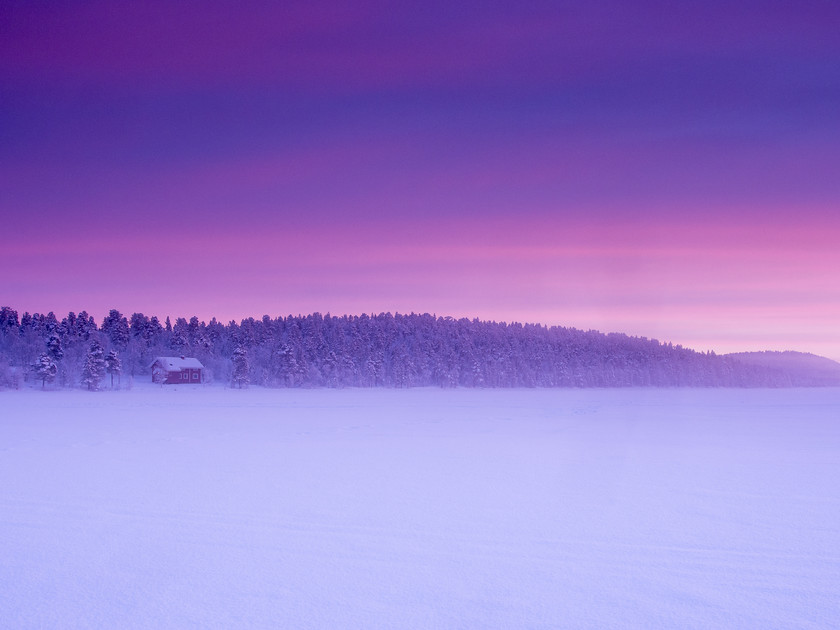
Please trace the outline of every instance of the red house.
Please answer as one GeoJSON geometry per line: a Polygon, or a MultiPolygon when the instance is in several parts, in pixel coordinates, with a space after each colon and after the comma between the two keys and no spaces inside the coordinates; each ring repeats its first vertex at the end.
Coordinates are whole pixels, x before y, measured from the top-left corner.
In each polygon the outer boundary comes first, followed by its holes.
{"type": "Polygon", "coordinates": [[[152,379],[153,383],[168,384],[204,383],[204,367],[198,359],[182,356],[179,357],[158,357],[151,363],[152,379]]]}

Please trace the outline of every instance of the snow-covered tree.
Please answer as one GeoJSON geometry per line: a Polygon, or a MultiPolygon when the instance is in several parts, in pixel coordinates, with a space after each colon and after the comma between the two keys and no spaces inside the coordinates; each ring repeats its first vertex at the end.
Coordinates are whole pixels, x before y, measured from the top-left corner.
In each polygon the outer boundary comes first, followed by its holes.
{"type": "Polygon", "coordinates": [[[0,360],[10,374],[30,374],[48,339],[48,355],[57,366],[56,384],[82,383],[92,389],[98,384],[95,370],[83,369],[89,344],[94,341],[118,351],[125,372],[131,375],[147,374],[151,358],[175,353],[196,356],[218,378],[243,388],[253,381],[269,386],[303,387],[332,386],[404,387],[421,386],[465,387],[759,386],[808,385],[811,381],[760,365],[752,365],[733,357],[702,353],[652,339],[534,324],[512,324],[414,314],[347,315],[338,317],[317,314],[280,317],[249,318],[224,324],[213,319],[208,323],[180,317],[163,327],[157,318],[133,313],[126,339],[123,335],[127,321],[118,311],[111,311],[99,332],[92,317],[84,311],[69,314],[58,324],[54,314],[25,313],[20,317],[8,306],[0,310],[0,360]]]}
{"type": "Polygon", "coordinates": [[[36,377],[42,381],[42,389],[44,388],[46,382],[52,382],[55,378],[57,371],[57,367],[55,363],[48,353],[44,352],[39,357],[33,367],[36,377]]]}
{"type": "Polygon", "coordinates": [[[47,351],[52,359],[55,361],[59,361],[63,358],[64,354],[60,337],[58,333],[52,332],[49,336],[46,343],[47,345],[47,351]]]}
{"type": "Polygon", "coordinates": [[[130,338],[130,329],[128,321],[118,310],[112,309],[104,320],[100,330],[107,334],[113,346],[121,350],[127,346],[130,338]]]}
{"type": "Polygon", "coordinates": [[[104,366],[107,373],[110,374],[110,380],[111,388],[113,388],[115,374],[118,378],[121,375],[122,367],[121,361],[118,354],[115,350],[110,350],[104,358],[104,366]]]}
{"type": "Polygon", "coordinates": [[[240,388],[247,387],[250,382],[250,368],[246,348],[240,345],[234,351],[232,359],[233,363],[232,385],[240,388]]]}
{"type": "Polygon", "coordinates": [[[189,345],[189,340],[187,331],[188,327],[187,321],[183,318],[177,318],[175,324],[172,329],[172,333],[169,343],[170,348],[177,354],[187,353],[189,345]]]}
{"type": "Polygon", "coordinates": [[[286,387],[294,387],[299,374],[299,367],[292,349],[286,344],[282,344],[273,357],[273,362],[278,385],[286,387]]]}
{"type": "Polygon", "coordinates": [[[97,329],[94,318],[85,311],[83,310],[78,315],[76,319],[76,326],[79,339],[83,341],[87,341],[93,333],[97,331],[97,329]]]}
{"type": "Polygon", "coordinates": [[[81,383],[86,386],[88,390],[97,390],[101,381],[105,374],[105,366],[104,351],[101,345],[97,341],[93,341],[90,346],[83,365],[81,383]]]}
{"type": "Polygon", "coordinates": [[[130,337],[132,341],[137,341],[141,340],[147,343],[151,335],[150,326],[150,319],[144,315],[145,314],[134,312],[129,319],[129,323],[130,337]]]}
{"type": "Polygon", "coordinates": [[[0,335],[12,330],[16,333],[19,326],[18,314],[17,311],[7,306],[0,307],[0,335]]]}

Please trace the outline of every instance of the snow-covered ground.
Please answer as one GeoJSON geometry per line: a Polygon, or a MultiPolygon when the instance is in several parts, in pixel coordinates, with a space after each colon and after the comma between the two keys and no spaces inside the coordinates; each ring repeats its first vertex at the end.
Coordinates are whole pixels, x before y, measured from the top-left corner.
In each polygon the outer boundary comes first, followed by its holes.
{"type": "Polygon", "coordinates": [[[279,390],[138,386],[128,392],[0,391],[0,627],[14,628],[835,628],[840,618],[840,390],[279,390]]]}

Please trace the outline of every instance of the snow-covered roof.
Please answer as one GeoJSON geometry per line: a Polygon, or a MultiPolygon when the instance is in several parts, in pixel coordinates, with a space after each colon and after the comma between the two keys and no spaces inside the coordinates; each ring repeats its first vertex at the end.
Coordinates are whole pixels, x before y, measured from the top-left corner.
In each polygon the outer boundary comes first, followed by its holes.
{"type": "Polygon", "coordinates": [[[168,371],[179,371],[188,368],[194,368],[203,369],[203,365],[198,359],[191,357],[185,357],[158,357],[148,366],[151,367],[158,363],[160,363],[162,367],[168,371]]]}

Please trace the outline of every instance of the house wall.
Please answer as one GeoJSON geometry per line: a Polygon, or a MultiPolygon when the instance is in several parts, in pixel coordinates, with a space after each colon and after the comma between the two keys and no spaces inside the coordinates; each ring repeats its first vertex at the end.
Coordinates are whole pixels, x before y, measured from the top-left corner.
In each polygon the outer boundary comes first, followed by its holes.
{"type": "Polygon", "coordinates": [[[165,383],[170,384],[176,384],[199,383],[203,382],[201,370],[197,368],[185,368],[184,370],[169,372],[165,383]]]}
{"type": "Polygon", "coordinates": [[[174,371],[170,371],[172,372],[167,372],[167,377],[164,383],[169,384],[176,384],[181,382],[181,377],[180,372],[174,371]]]}
{"type": "Polygon", "coordinates": [[[154,375],[154,370],[160,368],[153,368],[153,381],[168,384],[184,384],[191,383],[195,384],[203,382],[203,371],[198,368],[187,368],[181,371],[174,371],[166,372],[166,377],[156,381],[154,375]]]}

